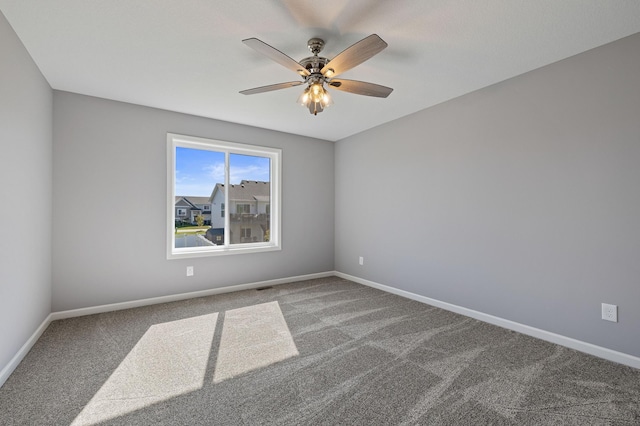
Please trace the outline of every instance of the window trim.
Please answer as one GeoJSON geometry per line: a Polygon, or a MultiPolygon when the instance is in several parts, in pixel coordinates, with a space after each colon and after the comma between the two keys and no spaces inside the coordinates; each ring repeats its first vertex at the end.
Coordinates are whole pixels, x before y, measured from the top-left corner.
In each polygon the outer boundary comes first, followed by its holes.
{"type": "MultiPolygon", "coordinates": [[[[281,195],[281,163],[282,149],[259,146],[170,133],[167,133],[167,226],[166,251],[167,259],[181,259],[236,254],[254,253],[281,250],[281,208],[282,204],[281,195]],[[236,154],[266,157],[270,159],[270,195],[271,199],[270,238],[268,242],[262,242],[235,244],[230,244],[229,238],[230,232],[229,215],[225,215],[225,238],[224,245],[218,245],[202,247],[175,248],[175,222],[176,216],[175,195],[175,153],[177,147],[181,147],[221,152],[225,154],[225,187],[229,186],[229,162],[230,154],[236,154]]],[[[229,191],[225,191],[225,207],[229,202],[229,191]]]]}

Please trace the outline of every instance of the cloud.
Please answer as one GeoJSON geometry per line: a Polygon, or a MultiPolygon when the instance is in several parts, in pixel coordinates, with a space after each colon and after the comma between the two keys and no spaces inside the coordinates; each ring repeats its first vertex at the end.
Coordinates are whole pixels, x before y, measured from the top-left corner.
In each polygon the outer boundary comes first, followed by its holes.
{"type": "MultiPolygon", "coordinates": [[[[241,180],[269,181],[270,174],[268,162],[266,165],[249,164],[241,166],[230,166],[230,184],[239,184],[241,180]]],[[[224,163],[219,162],[205,167],[205,170],[210,178],[212,178],[217,183],[224,183],[224,163]]]]}
{"type": "Polygon", "coordinates": [[[176,184],[180,183],[184,183],[192,181],[195,181],[194,177],[187,175],[181,174],[183,175],[179,175],[179,171],[176,171],[175,180],[176,184]]]}
{"type": "Polygon", "coordinates": [[[217,183],[223,183],[225,176],[225,170],[223,162],[220,162],[204,167],[204,171],[217,183]]]}
{"type": "Polygon", "coordinates": [[[238,184],[242,180],[269,181],[269,167],[262,167],[255,165],[248,165],[243,167],[230,167],[230,183],[234,184],[238,184]]]}
{"type": "Polygon", "coordinates": [[[213,190],[214,185],[204,182],[186,183],[182,183],[176,182],[175,187],[175,196],[210,196],[213,190]]]}

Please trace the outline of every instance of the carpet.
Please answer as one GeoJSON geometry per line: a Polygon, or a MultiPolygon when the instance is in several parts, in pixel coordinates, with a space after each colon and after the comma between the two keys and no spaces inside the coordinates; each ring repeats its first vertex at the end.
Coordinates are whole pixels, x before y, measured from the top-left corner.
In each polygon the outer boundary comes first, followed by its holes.
{"type": "Polygon", "coordinates": [[[51,324],[0,390],[0,424],[5,425],[268,425],[530,425],[640,425],[640,371],[339,278],[331,277],[289,284],[56,321],[51,324]]]}

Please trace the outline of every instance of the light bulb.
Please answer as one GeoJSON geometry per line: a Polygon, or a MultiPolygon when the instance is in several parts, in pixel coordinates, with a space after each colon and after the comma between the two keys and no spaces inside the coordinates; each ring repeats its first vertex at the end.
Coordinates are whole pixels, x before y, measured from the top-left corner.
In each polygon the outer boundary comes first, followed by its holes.
{"type": "Polygon", "coordinates": [[[308,108],[311,114],[317,115],[317,113],[321,112],[327,107],[333,104],[331,97],[324,87],[322,82],[317,82],[309,85],[299,97],[297,103],[308,108]]]}
{"type": "Polygon", "coordinates": [[[310,89],[311,93],[311,98],[313,102],[321,102],[321,100],[324,94],[324,88],[323,88],[321,83],[316,83],[311,85],[310,89]]]}
{"type": "Polygon", "coordinates": [[[310,101],[310,97],[309,88],[308,88],[304,90],[304,91],[299,97],[297,101],[300,105],[307,107],[310,101]]]}
{"type": "Polygon", "coordinates": [[[325,108],[330,106],[334,103],[328,91],[324,89],[323,90],[324,92],[321,101],[321,103],[324,109],[325,108]]]}

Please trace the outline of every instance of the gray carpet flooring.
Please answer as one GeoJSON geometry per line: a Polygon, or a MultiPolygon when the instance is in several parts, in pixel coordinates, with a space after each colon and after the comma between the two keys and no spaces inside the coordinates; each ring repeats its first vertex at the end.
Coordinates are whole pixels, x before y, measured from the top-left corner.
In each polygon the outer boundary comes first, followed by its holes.
{"type": "Polygon", "coordinates": [[[640,425],[640,370],[620,365],[417,302],[333,277],[277,286],[263,290],[251,290],[52,322],[0,391],[0,425],[164,424],[169,425],[383,425],[387,424],[462,425],[558,425],[640,425]]]}

